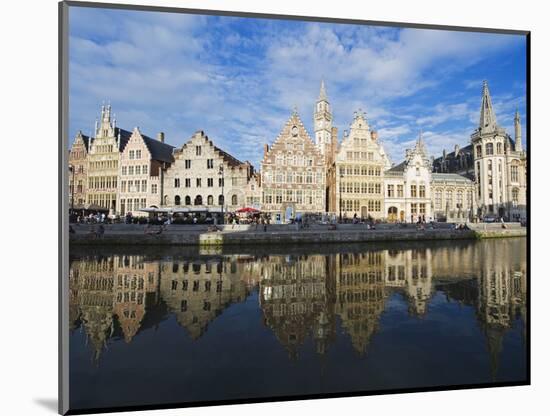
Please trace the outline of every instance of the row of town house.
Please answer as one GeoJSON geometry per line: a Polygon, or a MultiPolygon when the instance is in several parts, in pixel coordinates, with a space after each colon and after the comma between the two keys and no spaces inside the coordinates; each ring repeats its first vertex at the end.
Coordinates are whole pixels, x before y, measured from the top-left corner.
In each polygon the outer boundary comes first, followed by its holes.
{"type": "Polygon", "coordinates": [[[245,207],[253,207],[271,215],[273,222],[285,222],[304,214],[350,218],[355,217],[407,222],[427,220],[465,221],[490,216],[514,220],[524,219],[526,214],[526,153],[522,146],[520,117],[516,111],[513,140],[497,123],[487,83],[483,83],[479,125],[471,135],[469,144],[436,158],[429,156],[421,134],[416,141],[414,148],[406,150],[404,160],[396,165],[391,163],[376,132],[371,129],[363,111],[355,112],[350,126],[340,141],[323,81],[314,112],[314,136],[310,136],[295,109],[273,143],[265,146],[259,172],[247,161],[243,162],[217,147],[203,131],[198,131],[179,148],[166,144],[162,132],[152,139],[136,128],[131,132],[117,127],[109,106],[102,106],[101,119],[97,121],[93,139],[79,132],[75,138],[69,153],[69,204],[73,210],[104,211],[112,215],[146,215],[151,210],[215,216],[245,207]]]}

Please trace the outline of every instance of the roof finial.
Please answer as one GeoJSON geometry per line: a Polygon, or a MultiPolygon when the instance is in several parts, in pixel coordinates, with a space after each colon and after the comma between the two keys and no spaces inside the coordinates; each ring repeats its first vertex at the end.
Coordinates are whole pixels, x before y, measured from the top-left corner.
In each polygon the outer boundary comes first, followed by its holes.
{"type": "Polygon", "coordinates": [[[488,82],[485,80],[483,81],[482,96],[482,100],[480,112],[480,121],[479,128],[484,131],[495,131],[497,127],[496,117],[493,110],[491,98],[488,86],[488,82]]]}
{"type": "Polygon", "coordinates": [[[297,106],[298,105],[294,104],[292,110],[292,115],[298,115],[298,111],[297,106]]]}
{"type": "Polygon", "coordinates": [[[328,101],[328,97],[326,91],[324,80],[323,78],[321,81],[320,91],[318,101],[328,101]]]}

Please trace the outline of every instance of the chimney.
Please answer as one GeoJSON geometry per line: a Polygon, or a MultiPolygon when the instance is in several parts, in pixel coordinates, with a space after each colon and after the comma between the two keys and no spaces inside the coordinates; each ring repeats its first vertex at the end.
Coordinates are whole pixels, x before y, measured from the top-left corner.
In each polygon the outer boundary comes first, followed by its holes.
{"type": "Polygon", "coordinates": [[[164,132],[159,132],[157,135],[157,140],[163,143],[164,143],[165,135],[164,137],[164,132]]]}
{"type": "Polygon", "coordinates": [[[371,130],[371,138],[373,141],[377,141],[378,137],[378,133],[377,132],[373,130],[372,132],[371,130]]]}
{"type": "Polygon", "coordinates": [[[454,150],[454,154],[455,158],[458,156],[459,150],[459,145],[457,144],[455,144],[454,150]]]}

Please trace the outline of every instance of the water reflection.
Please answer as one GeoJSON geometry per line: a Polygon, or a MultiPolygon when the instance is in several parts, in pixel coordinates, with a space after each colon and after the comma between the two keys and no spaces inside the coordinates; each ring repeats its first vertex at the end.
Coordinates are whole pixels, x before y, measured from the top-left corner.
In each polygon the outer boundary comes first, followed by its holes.
{"type": "Polygon", "coordinates": [[[264,325],[270,329],[291,359],[297,359],[299,350],[309,336],[314,340],[316,353],[325,354],[335,340],[337,319],[357,354],[365,354],[373,336],[377,331],[389,297],[399,294],[407,302],[408,314],[421,319],[426,315],[434,292],[439,291],[450,301],[475,307],[478,322],[483,331],[491,358],[492,371],[496,372],[503,338],[517,316],[525,321],[526,269],[525,243],[520,240],[474,242],[457,246],[431,246],[402,249],[393,248],[362,250],[328,254],[302,254],[299,249],[293,254],[198,254],[193,256],[102,254],[86,255],[72,260],[70,268],[70,330],[83,329],[93,358],[98,364],[111,339],[131,343],[143,328],[156,326],[171,314],[192,340],[197,340],[208,331],[208,326],[232,304],[243,302],[256,288],[264,325]]]}
{"type": "Polygon", "coordinates": [[[158,249],[146,250],[135,248],[73,250],[70,267],[70,343],[71,407],[84,408],[338,392],[526,380],[526,245],[525,238],[474,242],[306,247],[276,247],[239,250],[158,249]]]}

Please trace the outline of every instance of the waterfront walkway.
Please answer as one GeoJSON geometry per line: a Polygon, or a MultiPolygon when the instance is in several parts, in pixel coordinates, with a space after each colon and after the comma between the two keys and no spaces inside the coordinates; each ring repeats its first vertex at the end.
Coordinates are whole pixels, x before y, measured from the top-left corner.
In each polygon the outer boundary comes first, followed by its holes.
{"type": "Polygon", "coordinates": [[[335,229],[327,225],[314,224],[309,227],[300,229],[295,225],[268,225],[265,232],[263,225],[217,225],[217,231],[213,231],[213,226],[203,225],[184,225],[152,226],[132,224],[105,224],[103,234],[98,234],[99,225],[71,225],[75,232],[70,234],[70,243],[75,244],[106,245],[219,245],[295,244],[347,243],[381,241],[407,241],[470,239],[526,236],[526,228],[517,223],[507,223],[504,230],[500,224],[468,224],[468,230],[456,230],[454,224],[446,223],[436,223],[420,228],[413,224],[377,224],[375,229],[370,229],[364,224],[338,224],[335,229]]]}

